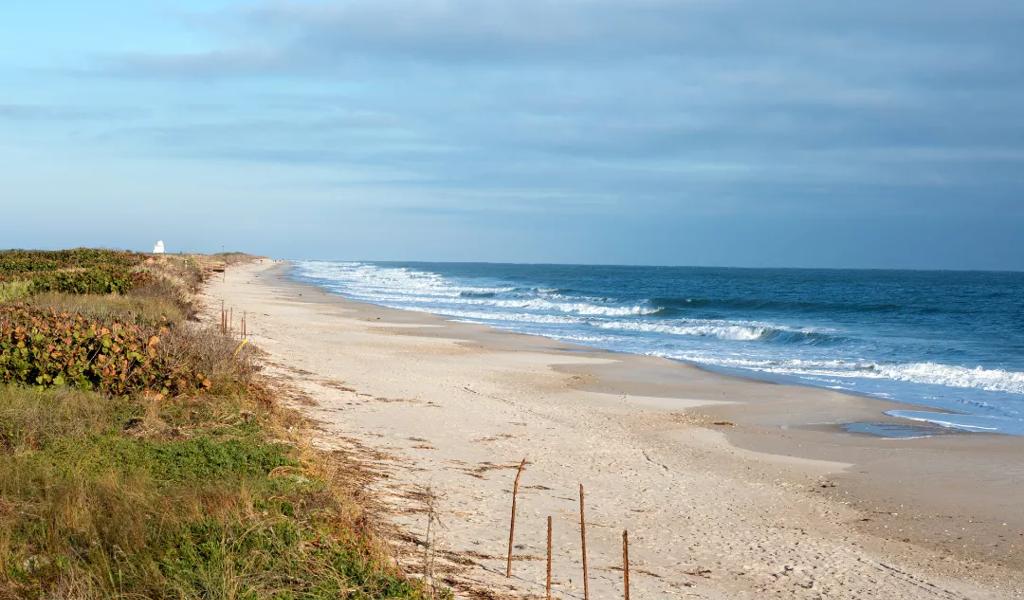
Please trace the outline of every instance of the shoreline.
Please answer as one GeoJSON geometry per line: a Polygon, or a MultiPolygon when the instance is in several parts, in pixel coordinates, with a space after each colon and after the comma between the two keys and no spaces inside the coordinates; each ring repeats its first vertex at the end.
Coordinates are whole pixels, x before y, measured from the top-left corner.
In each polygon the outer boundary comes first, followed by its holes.
{"type": "Polygon", "coordinates": [[[585,353],[602,353],[614,356],[648,358],[654,360],[662,360],[724,379],[733,379],[753,383],[810,389],[830,394],[838,394],[878,404],[876,414],[857,412],[857,420],[827,424],[837,433],[873,438],[914,440],[941,435],[959,435],[1024,437],[1008,433],[992,432],[939,425],[930,421],[890,415],[888,411],[911,410],[927,411],[936,415],[969,415],[969,413],[951,411],[894,399],[887,399],[853,390],[835,389],[804,382],[795,377],[791,380],[757,372],[702,364],[683,359],[641,354],[620,350],[590,346],[579,342],[565,341],[538,333],[528,333],[470,321],[465,321],[428,311],[394,308],[353,299],[327,291],[315,284],[294,275],[295,265],[289,259],[288,273],[281,274],[284,280],[295,285],[311,287],[355,304],[362,304],[384,309],[432,316],[447,322],[478,326],[494,332],[540,338],[564,346],[566,351],[585,353]],[[889,425],[903,429],[922,432],[917,436],[891,435],[869,431],[848,431],[845,425],[889,425]]]}
{"type": "MultiPolygon", "coordinates": [[[[918,439],[883,438],[842,431],[838,423],[854,421],[903,421],[882,411],[907,405],[816,388],[742,378],[667,359],[611,352],[472,324],[448,321],[438,316],[356,303],[286,276],[281,266],[232,269],[227,279],[260,277],[260,282],[212,284],[210,293],[241,307],[255,293],[265,304],[267,293],[292,310],[315,314],[319,326],[327,313],[353,322],[338,335],[357,335],[349,330],[362,324],[375,331],[358,333],[368,347],[383,348],[399,371],[415,361],[388,354],[389,343],[423,345],[439,355],[438,364],[451,369],[434,374],[442,381],[481,355],[494,355],[496,370],[475,363],[464,409],[470,410],[482,387],[493,386],[503,408],[521,387],[562,399],[589,413],[579,420],[602,420],[595,428],[614,427],[630,440],[622,452],[643,451],[638,463],[616,455],[615,461],[628,463],[639,480],[670,491],[683,479],[699,476],[685,471],[679,459],[702,475],[705,485],[752,496],[733,507],[743,523],[771,519],[771,514],[747,514],[759,494],[823,512],[825,523],[809,522],[817,541],[827,546],[837,537],[887,564],[900,562],[921,581],[940,579],[954,597],[1010,597],[1024,593],[1019,554],[1024,519],[1011,501],[1022,491],[1015,458],[1021,446],[1015,437],[974,433],[918,439]],[[521,383],[501,381],[500,373],[522,367],[526,361],[530,376],[521,383]],[[458,364],[438,350],[442,346],[462,359],[458,364]],[[653,483],[666,475],[670,482],[653,483]],[[960,490],[948,490],[953,480],[960,490]]],[[[744,597],[756,589],[789,597],[847,597],[811,594],[814,588],[781,585],[770,559],[757,568],[744,569],[741,551],[734,559],[690,550],[694,562],[716,563],[711,573],[731,572],[735,582],[688,574],[684,561],[679,576],[640,577],[638,584],[654,593],[671,578],[677,587],[661,587],[662,594],[686,590],[707,592],[699,597],[744,597]]],[[[508,406],[556,420],[568,418],[560,408],[519,397],[508,406]]],[[[394,385],[373,372],[361,386],[345,377],[344,386],[380,398],[379,389],[394,385]]],[[[879,597],[918,597],[901,590],[908,580],[896,577],[879,588],[879,597]]],[[[254,341],[277,361],[288,360],[288,354],[275,352],[273,339],[261,339],[258,318],[253,319],[254,341]]],[[[766,525],[748,532],[722,532],[744,540],[781,535],[766,525]]],[[[383,410],[396,420],[406,418],[388,404],[354,420],[372,424],[383,410]]],[[[837,559],[843,566],[826,568],[854,576],[863,561],[837,559]]],[[[839,574],[811,580],[831,583],[833,593],[849,591],[839,574]]],[[[656,554],[646,556],[641,545],[635,555],[664,572],[666,567],[656,554]]],[[[311,416],[324,422],[346,412],[310,409],[311,416]]],[[[376,367],[354,360],[338,367],[343,376],[358,364],[364,374],[376,367]]],[[[569,415],[565,433],[593,434],[569,415]]],[[[460,451],[479,451],[454,435],[444,441],[460,451]]],[[[761,551],[782,561],[787,550],[782,546],[761,551]]],[[[325,391],[308,385],[312,397],[323,406],[325,391]]],[[[647,524],[653,527],[673,513],[663,511],[647,524]]],[[[716,511],[713,498],[692,503],[716,511]]],[[[803,511],[782,521],[809,519],[803,511]]],[[[417,423],[403,423],[404,433],[417,429],[417,423]]],[[[336,430],[351,434],[353,422],[336,430]]],[[[419,456],[430,451],[402,448],[419,456]]],[[[526,444],[548,441],[539,435],[526,444]]],[[[719,528],[735,517],[722,516],[719,528]]],[[[437,468],[430,475],[447,479],[437,468]]],[[[670,539],[657,541],[674,549],[670,539]]]]}
{"type": "MultiPolygon", "coordinates": [[[[1004,369],[1003,360],[1012,361],[1013,349],[976,357],[979,363],[949,355],[953,346],[939,350],[942,335],[979,342],[964,331],[929,331],[911,301],[903,318],[890,324],[901,333],[877,331],[878,324],[894,317],[891,304],[860,304],[848,297],[834,307],[839,311],[834,319],[804,308],[832,306],[815,303],[804,289],[801,301],[786,310],[766,299],[755,302],[755,314],[741,309],[742,301],[684,297],[658,287],[636,293],[619,289],[626,275],[608,272],[608,282],[596,282],[587,266],[533,268],[529,265],[502,265],[480,270],[481,263],[390,263],[295,260],[291,274],[292,280],[342,292],[349,300],[438,315],[448,320],[480,324],[500,330],[529,334],[606,351],[663,357],[719,374],[786,385],[807,386],[893,402],[893,407],[873,422],[849,423],[851,431],[890,437],[912,437],[953,433],[995,433],[1024,436],[1011,408],[1018,403],[1016,373],[1004,369]],[[867,310],[859,321],[848,310],[867,310]],[[768,306],[776,307],[766,314],[756,312],[768,306]],[[589,292],[574,291],[577,283],[589,292]],[[608,284],[609,292],[597,291],[608,284]]],[[[697,269],[680,268],[671,270],[682,286],[697,269]]],[[[745,289],[750,298],[759,297],[756,289],[745,289]]],[[[661,274],[651,272],[651,281],[660,281],[661,274]]],[[[941,310],[930,306],[923,309],[926,314],[941,310]]],[[[743,280],[729,280],[731,285],[743,285],[743,280]]],[[[638,289],[649,285],[636,281],[638,289]]]]}

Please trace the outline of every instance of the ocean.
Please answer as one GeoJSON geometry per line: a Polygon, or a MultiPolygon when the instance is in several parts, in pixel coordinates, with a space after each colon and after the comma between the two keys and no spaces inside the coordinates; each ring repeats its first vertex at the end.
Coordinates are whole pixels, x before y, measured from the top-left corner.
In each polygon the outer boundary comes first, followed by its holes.
{"type": "Polygon", "coordinates": [[[856,270],[762,269],[616,266],[296,261],[292,277],[351,299],[399,309],[427,312],[450,318],[615,351],[665,357],[732,374],[851,392],[909,404],[906,409],[889,411],[892,416],[937,425],[950,430],[1024,435],[1024,273],[856,270]]]}

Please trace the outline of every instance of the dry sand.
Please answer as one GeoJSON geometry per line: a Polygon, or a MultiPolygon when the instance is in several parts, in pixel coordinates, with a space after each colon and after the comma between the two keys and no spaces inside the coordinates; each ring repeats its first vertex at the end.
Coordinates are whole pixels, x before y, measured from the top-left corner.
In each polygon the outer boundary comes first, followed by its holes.
{"type": "Polygon", "coordinates": [[[554,586],[556,598],[582,598],[577,485],[586,485],[591,599],[622,598],[621,533],[630,530],[632,598],[1024,598],[1021,556],[1024,511],[1017,502],[1023,482],[1019,439],[959,434],[919,440],[885,440],[839,432],[834,424],[860,419],[882,420],[883,402],[825,391],[729,378],[665,360],[608,353],[419,314],[354,303],[287,279],[287,264],[267,260],[233,268],[208,286],[205,294],[211,322],[222,300],[238,315],[246,311],[252,341],[266,352],[267,371],[305,399],[294,404],[320,424],[314,444],[350,451],[382,475],[372,485],[389,504],[390,536],[403,568],[419,574],[432,556],[436,577],[455,586],[459,598],[544,597],[545,517],[554,517],[554,586]],[[511,490],[517,463],[528,458],[519,498],[513,578],[504,578],[511,490]],[[430,503],[433,507],[431,551],[423,551],[430,503]]]}

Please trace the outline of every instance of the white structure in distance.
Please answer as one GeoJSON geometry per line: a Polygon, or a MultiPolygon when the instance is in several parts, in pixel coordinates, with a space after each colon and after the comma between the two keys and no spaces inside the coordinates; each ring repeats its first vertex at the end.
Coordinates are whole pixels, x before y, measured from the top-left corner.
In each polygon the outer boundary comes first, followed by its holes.
{"type": "Polygon", "coordinates": [[[165,250],[164,241],[160,240],[156,242],[156,243],[153,249],[153,254],[164,254],[165,250]]]}

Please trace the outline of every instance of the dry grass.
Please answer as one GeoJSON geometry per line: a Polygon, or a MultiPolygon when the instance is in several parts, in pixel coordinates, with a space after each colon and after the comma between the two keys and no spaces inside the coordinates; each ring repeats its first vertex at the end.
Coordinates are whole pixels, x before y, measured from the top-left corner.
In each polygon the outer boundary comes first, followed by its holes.
{"type": "Polygon", "coordinates": [[[173,330],[161,340],[161,353],[169,359],[171,365],[182,365],[203,373],[210,379],[212,386],[208,391],[214,395],[228,395],[244,393],[264,399],[264,389],[253,380],[259,368],[255,362],[257,350],[235,338],[222,333],[215,327],[201,327],[194,323],[188,323],[173,330]]]}
{"type": "Polygon", "coordinates": [[[0,303],[14,301],[28,296],[31,292],[31,281],[9,281],[7,282],[0,282],[0,303]]]}
{"type": "Polygon", "coordinates": [[[159,297],[140,296],[133,293],[128,295],[91,295],[54,293],[50,292],[35,295],[24,300],[29,305],[45,309],[51,309],[61,312],[78,313],[93,319],[106,320],[113,319],[147,325],[155,325],[179,323],[185,319],[186,313],[177,302],[159,297]]]}
{"type": "Polygon", "coordinates": [[[114,420],[118,411],[123,409],[126,403],[68,389],[43,390],[11,387],[0,387],[0,448],[9,453],[19,454],[39,449],[52,440],[70,436],[86,436],[100,432],[114,420]]]}

